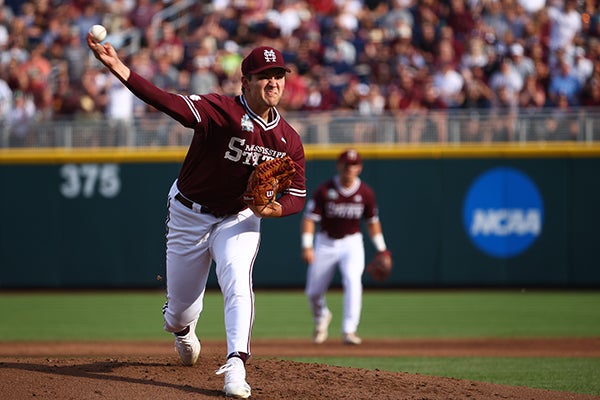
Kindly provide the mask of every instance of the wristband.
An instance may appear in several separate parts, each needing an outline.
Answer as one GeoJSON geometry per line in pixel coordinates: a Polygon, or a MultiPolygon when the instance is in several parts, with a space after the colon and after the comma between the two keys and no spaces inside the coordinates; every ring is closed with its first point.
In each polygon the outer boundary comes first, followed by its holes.
{"type": "Polygon", "coordinates": [[[376,250],[379,252],[385,251],[387,248],[384,238],[382,233],[378,233],[371,238],[373,244],[376,250]]]}
{"type": "Polygon", "coordinates": [[[302,233],[301,240],[301,244],[303,249],[309,249],[313,247],[313,243],[314,235],[313,233],[304,232],[306,233],[302,233]]]}

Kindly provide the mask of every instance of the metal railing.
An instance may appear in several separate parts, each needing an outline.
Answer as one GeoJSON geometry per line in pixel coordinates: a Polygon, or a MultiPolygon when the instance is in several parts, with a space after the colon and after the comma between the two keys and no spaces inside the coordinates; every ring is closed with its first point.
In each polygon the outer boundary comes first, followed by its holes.
{"type": "Polygon", "coordinates": [[[157,12],[152,19],[151,24],[157,35],[158,35],[161,23],[167,20],[172,24],[174,29],[177,30],[185,26],[191,22],[193,17],[193,8],[198,5],[198,0],[181,0],[157,12]]]}
{"type": "MultiPolygon", "coordinates": [[[[392,144],[413,143],[445,143],[449,144],[503,142],[539,142],[554,141],[595,142],[600,141],[600,109],[581,108],[569,111],[560,111],[556,109],[545,109],[534,112],[522,111],[515,115],[484,110],[402,113],[397,115],[365,116],[353,112],[303,113],[295,112],[283,113],[284,117],[300,134],[305,144],[335,144],[358,143],[392,144]]],[[[169,117],[161,113],[157,113],[129,120],[113,120],[100,117],[69,120],[31,121],[10,127],[0,119],[0,147],[97,147],[120,146],[136,147],[143,146],[187,146],[191,140],[192,130],[185,128],[169,117]]]]}

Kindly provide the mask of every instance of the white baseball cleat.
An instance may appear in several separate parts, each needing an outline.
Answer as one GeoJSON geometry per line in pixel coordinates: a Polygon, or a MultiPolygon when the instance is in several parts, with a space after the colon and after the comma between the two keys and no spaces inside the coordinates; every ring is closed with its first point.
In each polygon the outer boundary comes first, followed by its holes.
{"type": "Polygon", "coordinates": [[[243,361],[237,357],[232,357],[227,360],[226,364],[220,367],[216,372],[217,375],[225,373],[224,385],[223,390],[226,396],[241,399],[245,399],[251,397],[251,388],[246,381],[246,370],[243,361]]]}
{"type": "Polygon", "coordinates": [[[319,322],[315,325],[315,329],[313,335],[313,343],[317,344],[321,344],[325,342],[328,337],[328,330],[332,317],[332,313],[328,310],[326,310],[325,314],[320,318],[319,322]]]}
{"type": "Polygon", "coordinates": [[[354,333],[347,333],[343,335],[343,343],[345,344],[354,345],[358,345],[362,343],[362,339],[359,337],[354,333]]]}
{"type": "Polygon", "coordinates": [[[197,321],[197,319],[189,325],[189,330],[187,334],[181,336],[174,334],[175,340],[175,347],[184,366],[193,366],[198,360],[201,349],[201,344],[195,332],[197,321]]]}

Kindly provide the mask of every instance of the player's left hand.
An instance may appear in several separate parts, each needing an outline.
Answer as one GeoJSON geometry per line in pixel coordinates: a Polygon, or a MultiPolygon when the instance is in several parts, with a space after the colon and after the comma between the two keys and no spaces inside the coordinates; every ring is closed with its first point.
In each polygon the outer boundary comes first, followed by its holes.
{"type": "Polygon", "coordinates": [[[373,279],[380,282],[386,281],[390,275],[392,271],[392,267],[393,263],[391,253],[388,249],[377,253],[369,264],[366,268],[367,273],[372,276],[373,279]]]}
{"type": "Polygon", "coordinates": [[[248,206],[253,212],[257,216],[263,218],[269,218],[280,217],[282,214],[282,208],[281,204],[276,201],[274,201],[268,204],[262,205],[247,204],[248,206]]]}

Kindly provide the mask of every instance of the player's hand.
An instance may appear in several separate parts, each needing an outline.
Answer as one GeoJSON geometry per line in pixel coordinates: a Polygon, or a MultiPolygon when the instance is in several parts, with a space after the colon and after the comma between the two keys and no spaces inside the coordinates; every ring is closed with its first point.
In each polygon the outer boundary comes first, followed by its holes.
{"type": "Polygon", "coordinates": [[[270,203],[265,205],[258,205],[248,204],[248,206],[253,212],[257,216],[263,218],[269,218],[280,217],[282,214],[282,208],[281,204],[276,201],[270,203]]]}
{"type": "Polygon", "coordinates": [[[88,33],[86,37],[87,42],[88,46],[92,51],[95,57],[108,67],[115,62],[118,58],[115,50],[111,44],[107,43],[103,44],[99,42],[96,42],[92,34],[88,33]]]}
{"type": "Polygon", "coordinates": [[[129,68],[123,64],[113,46],[109,43],[100,43],[95,41],[92,34],[88,32],[86,39],[88,46],[92,51],[95,57],[114,73],[119,78],[124,81],[125,81],[129,78],[130,72],[129,68]]]}
{"type": "Polygon", "coordinates": [[[302,249],[302,260],[307,264],[312,264],[314,260],[314,249],[312,248],[306,248],[302,249]]]}

